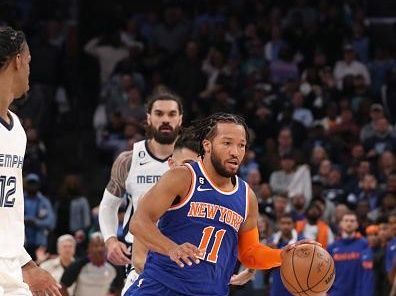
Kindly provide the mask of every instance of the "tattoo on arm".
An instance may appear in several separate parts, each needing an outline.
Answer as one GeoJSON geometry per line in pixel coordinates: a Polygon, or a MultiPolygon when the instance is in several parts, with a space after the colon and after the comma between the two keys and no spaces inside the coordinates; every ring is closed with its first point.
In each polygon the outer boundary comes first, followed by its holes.
{"type": "Polygon", "coordinates": [[[126,190],[125,187],[125,182],[127,178],[131,164],[132,160],[132,151],[128,151],[120,154],[114,162],[112,167],[110,180],[106,187],[107,190],[115,196],[122,197],[126,190]]]}

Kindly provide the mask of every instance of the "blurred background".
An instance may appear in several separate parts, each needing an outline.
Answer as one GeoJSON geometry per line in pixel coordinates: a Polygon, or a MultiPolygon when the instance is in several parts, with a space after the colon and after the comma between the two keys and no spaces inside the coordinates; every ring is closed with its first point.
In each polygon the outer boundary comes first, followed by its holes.
{"type": "MultiPolygon", "coordinates": [[[[46,210],[54,214],[39,228],[34,220],[41,217],[34,211],[26,213],[28,229],[27,246],[33,256],[45,257],[56,252],[56,239],[63,234],[72,234],[80,244],[80,251],[84,254],[87,234],[98,230],[97,208],[108,180],[112,162],[119,153],[131,148],[133,143],[144,138],[145,99],[156,87],[167,86],[183,98],[185,126],[192,120],[219,111],[238,113],[245,117],[251,132],[252,141],[240,174],[254,190],[259,200],[261,236],[264,241],[269,240],[280,228],[279,218],[290,212],[294,222],[319,219],[329,226],[328,245],[337,237],[340,217],[347,208],[357,213],[360,233],[365,237],[367,225],[387,225],[390,214],[396,207],[396,133],[396,2],[388,0],[317,0],[198,0],[194,1],[50,0],[0,1],[0,22],[23,30],[26,34],[32,57],[29,95],[27,101],[14,106],[23,121],[28,139],[24,168],[26,199],[39,195],[49,200],[46,210]],[[81,216],[71,223],[70,203],[78,204],[81,216]]],[[[268,277],[259,275],[249,286],[261,294],[269,289],[268,277]]],[[[396,233],[389,228],[375,247],[385,250],[387,243],[396,233]]],[[[304,232],[304,226],[294,225],[298,232],[304,232]]],[[[246,293],[239,289],[234,293],[246,293]]]]}

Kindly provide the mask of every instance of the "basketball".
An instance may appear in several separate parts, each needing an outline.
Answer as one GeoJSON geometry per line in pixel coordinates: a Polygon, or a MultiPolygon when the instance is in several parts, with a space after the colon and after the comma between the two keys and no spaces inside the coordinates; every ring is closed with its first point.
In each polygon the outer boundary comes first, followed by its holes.
{"type": "Polygon", "coordinates": [[[281,278],[284,285],[291,294],[298,296],[303,295],[316,296],[325,295],[332,285],[335,278],[335,271],[334,262],[331,256],[326,250],[319,246],[311,244],[303,244],[297,246],[293,249],[285,253],[280,270],[281,278]]]}

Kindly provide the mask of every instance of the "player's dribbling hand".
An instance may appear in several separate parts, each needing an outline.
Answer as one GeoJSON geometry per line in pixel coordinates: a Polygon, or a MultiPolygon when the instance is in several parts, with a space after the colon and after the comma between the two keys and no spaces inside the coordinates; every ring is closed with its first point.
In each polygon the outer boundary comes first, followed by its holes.
{"type": "Polygon", "coordinates": [[[46,296],[44,295],[53,296],[62,296],[62,295],[59,289],[61,288],[60,284],[46,271],[38,266],[23,268],[23,280],[28,284],[29,288],[34,296],[46,296]]]}
{"type": "Polygon", "coordinates": [[[131,259],[130,258],[131,254],[126,245],[123,243],[119,241],[114,237],[110,237],[106,242],[107,250],[107,257],[110,262],[116,265],[126,265],[131,263],[131,259]]]}
{"type": "Polygon", "coordinates": [[[172,261],[173,261],[180,266],[179,267],[183,268],[185,263],[186,264],[190,266],[191,266],[193,261],[197,265],[200,261],[199,257],[203,257],[204,253],[203,251],[199,249],[195,246],[190,243],[184,243],[180,245],[177,245],[172,249],[169,252],[169,256],[172,261]]]}
{"type": "Polygon", "coordinates": [[[319,242],[312,240],[305,239],[303,240],[297,241],[297,242],[286,246],[283,248],[282,249],[281,256],[282,258],[286,251],[287,252],[288,252],[292,250],[297,246],[303,244],[311,244],[316,245],[321,247],[322,246],[319,242]]]}

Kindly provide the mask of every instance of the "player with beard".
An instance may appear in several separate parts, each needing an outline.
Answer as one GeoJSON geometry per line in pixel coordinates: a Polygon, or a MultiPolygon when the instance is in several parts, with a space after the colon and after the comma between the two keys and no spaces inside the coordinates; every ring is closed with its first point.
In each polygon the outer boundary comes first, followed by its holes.
{"type": "MultiPolygon", "coordinates": [[[[133,237],[128,231],[128,224],[141,196],[143,196],[159,179],[169,168],[167,160],[172,154],[174,148],[174,144],[178,136],[181,127],[183,110],[180,98],[166,89],[161,89],[156,92],[148,99],[147,108],[147,139],[139,142],[135,143],[132,150],[121,153],[114,162],[112,167],[110,179],[104,192],[99,211],[99,218],[100,228],[106,242],[108,260],[116,265],[127,265],[131,263],[131,250],[129,247],[133,242],[133,237]],[[124,196],[127,198],[127,207],[123,224],[124,228],[124,239],[126,243],[122,242],[117,239],[116,231],[118,227],[118,221],[117,214],[124,196]]],[[[133,276],[134,272],[129,274],[133,276]]]]}
{"type": "Polygon", "coordinates": [[[9,110],[11,103],[17,98],[25,98],[29,87],[29,77],[30,69],[29,64],[31,60],[30,51],[23,32],[15,30],[9,27],[0,27],[0,295],[18,295],[22,296],[29,295],[60,295],[59,286],[49,273],[36,265],[24,248],[25,231],[24,226],[24,203],[22,169],[26,146],[26,134],[17,116],[9,110]]]}
{"type": "MultiPolygon", "coordinates": [[[[193,127],[195,137],[200,144],[201,161],[170,169],[142,198],[130,224],[130,231],[150,249],[143,272],[124,295],[159,295],[163,296],[188,295],[228,295],[230,279],[238,257],[244,266],[255,269],[267,269],[281,265],[281,251],[267,247],[259,243],[259,236],[257,227],[258,209],[257,199],[251,188],[241,179],[236,174],[243,159],[248,141],[248,132],[244,119],[232,114],[218,113],[195,123],[193,127]]],[[[289,246],[284,250],[288,251],[293,247],[289,246]]]]}

